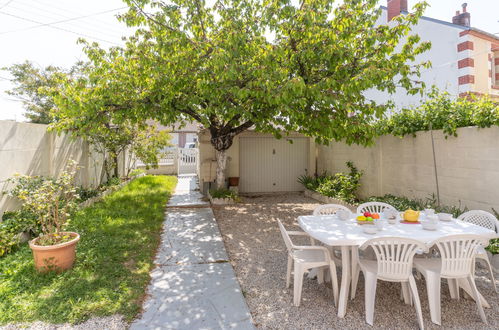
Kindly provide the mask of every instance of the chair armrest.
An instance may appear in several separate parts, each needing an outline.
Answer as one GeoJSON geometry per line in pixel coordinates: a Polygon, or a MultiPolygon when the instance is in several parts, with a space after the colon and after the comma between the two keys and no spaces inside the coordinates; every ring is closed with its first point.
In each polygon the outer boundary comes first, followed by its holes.
{"type": "Polygon", "coordinates": [[[322,246],[318,246],[314,245],[315,246],[296,246],[295,245],[294,250],[312,250],[323,251],[325,254],[329,259],[330,260],[332,260],[332,258],[330,254],[330,252],[326,247],[322,246]]]}

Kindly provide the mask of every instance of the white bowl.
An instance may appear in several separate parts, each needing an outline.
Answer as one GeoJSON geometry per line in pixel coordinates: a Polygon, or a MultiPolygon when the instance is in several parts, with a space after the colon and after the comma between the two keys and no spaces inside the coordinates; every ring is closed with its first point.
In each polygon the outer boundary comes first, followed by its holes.
{"type": "Polygon", "coordinates": [[[453,218],[452,214],[446,213],[439,213],[437,214],[440,221],[451,221],[453,218]]]}
{"type": "Polygon", "coordinates": [[[436,223],[428,221],[424,221],[422,222],[421,222],[423,229],[433,231],[437,229],[438,227],[438,223],[436,223]]]}
{"type": "Polygon", "coordinates": [[[367,225],[362,225],[363,232],[367,234],[373,234],[377,233],[378,230],[376,226],[375,225],[365,224],[367,225]]]}
{"type": "Polygon", "coordinates": [[[344,210],[341,209],[337,211],[336,214],[337,215],[339,219],[344,221],[350,219],[352,215],[351,212],[344,210]]]}

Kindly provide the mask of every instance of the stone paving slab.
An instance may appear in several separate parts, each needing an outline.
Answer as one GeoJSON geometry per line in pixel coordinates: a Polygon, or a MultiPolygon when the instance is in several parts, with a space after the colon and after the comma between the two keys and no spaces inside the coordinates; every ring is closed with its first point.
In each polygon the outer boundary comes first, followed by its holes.
{"type": "Polygon", "coordinates": [[[211,262],[228,261],[228,257],[226,253],[224,243],[217,225],[211,208],[195,208],[191,209],[169,209],[167,213],[162,236],[160,248],[156,257],[156,263],[160,265],[171,265],[193,263],[204,263],[211,262]]]}
{"type": "Polygon", "coordinates": [[[209,207],[209,203],[205,197],[199,192],[198,185],[198,181],[197,176],[193,175],[181,175],[178,177],[178,181],[175,192],[168,202],[167,207],[197,207],[202,206],[209,207]]]}
{"type": "Polygon", "coordinates": [[[210,263],[208,264],[195,264],[171,266],[166,265],[158,268],[151,273],[152,279],[149,289],[151,295],[144,305],[145,311],[140,320],[132,324],[131,329],[237,329],[254,329],[248,309],[231,265],[227,263],[210,263]]]}
{"type": "Polygon", "coordinates": [[[132,329],[254,329],[250,313],[231,264],[229,263],[222,237],[212,211],[197,188],[197,178],[193,176],[180,176],[175,193],[169,201],[160,246],[155,261],[158,266],[151,273],[152,279],[147,291],[148,297],[144,303],[142,316],[131,324],[132,329]]]}

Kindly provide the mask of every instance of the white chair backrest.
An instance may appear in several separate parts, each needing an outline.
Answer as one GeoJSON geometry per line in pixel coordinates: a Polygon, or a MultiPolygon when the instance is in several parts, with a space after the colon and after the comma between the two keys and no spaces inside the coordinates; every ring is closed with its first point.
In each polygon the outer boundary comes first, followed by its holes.
{"type": "Polygon", "coordinates": [[[362,213],[366,212],[375,213],[381,213],[386,209],[392,209],[396,211],[396,209],[392,206],[386,203],[380,202],[368,202],[366,203],[360,204],[357,209],[357,213],[362,213]]]}
{"type": "Polygon", "coordinates": [[[348,208],[342,205],[336,204],[327,204],[325,205],[321,205],[315,208],[313,212],[314,217],[315,216],[326,215],[334,215],[339,209],[351,212],[348,208]]]}
{"type": "Polygon", "coordinates": [[[287,248],[288,252],[292,252],[294,248],[294,244],[293,244],[291,239],[285,228],[280,220],[278,220],[278,224],[284,241],[287,248]]]}
{"type": "Polygon", "coordinates": [[[378,268],[378,277],[385,280],[394,281],[407,280],[412,272],[413,264],[413,258],[417,251],[427,251],[428,249],[424,243],[416,240],[406,238],[394,237],[380,237],[369,240],[362,245],[360,249],[365,249],[369,246],[372,248],[376,255],[378,268]]]}
{"type": "Polygon", "coordinates": [[[460,215],[458,218],[459,219],[466,222],[472,223],[479,226],[496,231],[499,231],[499,222],[496,217],[492,214],[488,212],[480,210],[471,210],[460,215]]]}
{"type": "Polygon", "coordinates": [[[441,238],[434,242],[439,250],[442,262],[441,271],[441,275],[448,278],[458,278],[468,276],[472,271],[475,255],[479,246],[486,246],[488,243],[488,239],[478,235],[462,234],[464,235],[454,235],[441,238]]]}

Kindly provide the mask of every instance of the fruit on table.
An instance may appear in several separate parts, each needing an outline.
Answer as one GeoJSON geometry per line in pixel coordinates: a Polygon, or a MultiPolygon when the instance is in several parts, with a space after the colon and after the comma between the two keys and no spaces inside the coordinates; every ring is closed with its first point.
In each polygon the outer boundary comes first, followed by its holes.
{"type": "Polygon", "coordinates": [[[373,218],[370,216],[366,218],[366,221],[373,221],[373,218]]]}
{"type": "Polygon", "coordinates": [[[371,213],[369,212],[364,212],[363,214],[364,218],[365,216],[366,218],[371,216],[371,213]]]}
{"type": "Polygon", "coordinates": [[[372,213],[371,216],[373,219],[380,219],[380,215],[377,213],[372,213]]]}
{"type": "Polygon", "coordinates": [[[356,219],[359,221],[366,221],[366,217],[362,215],[359,216],[358,215],[356,219]]]}

